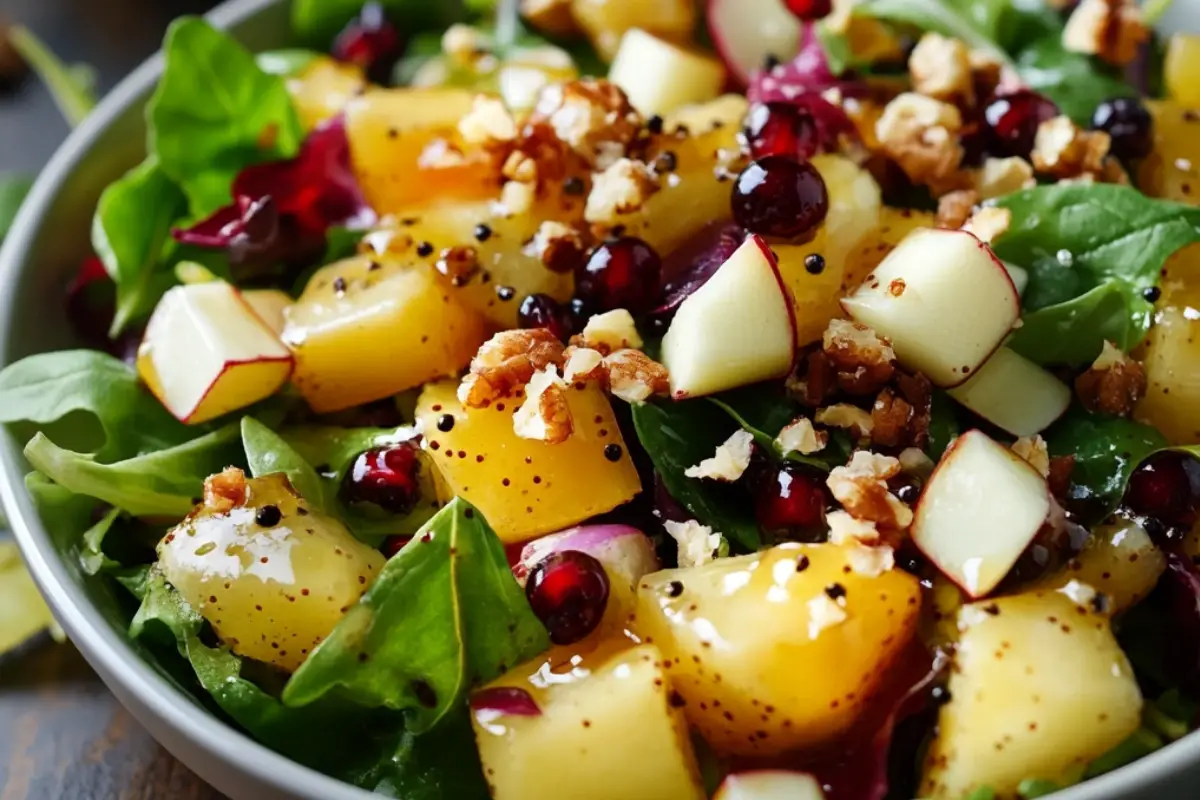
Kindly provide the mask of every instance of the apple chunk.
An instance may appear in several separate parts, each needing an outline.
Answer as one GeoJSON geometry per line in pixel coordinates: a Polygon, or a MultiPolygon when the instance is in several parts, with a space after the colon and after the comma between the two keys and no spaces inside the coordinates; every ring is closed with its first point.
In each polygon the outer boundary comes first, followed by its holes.
{"type": "Polygon", "coordinates": [[[952,442],[930,478],[919,499],[911,531],[913,541],[942,572],[973,598],[983,597],[999,584],[1041,528],[1052,507],[1046,480],[1022,458],[978,430],[970,430],[952,442]]]}
{"type": "Polygon", "coordinates": [[[242,297],[249,306],[276,335],[281,335],[286,323],[285,313],[294,304],[293,300],[283,291],[276,289],[255,289],[242,292],[242,297]]]}
{"type": "Polygon", "coordinates": [[[1071,400],[1071,389],[1050,373],[1006,347],[1001,347],[964,383],[949,390],[948,394],[954,399],[988,421],[1016,436],[1030,436],[1047,428],[1067,410],[1071,400]]]}
{"type": "Polygon", "coordinates": [[[727,776],[719,788],[713,800],[824,800],[825,796],[820,784],[811,774],[783,770],[757,770],[727,776]]]}
{"type": "Polygon", "coordinates": [[[716,59],[657,37],[635,27],[625,33],[610,69],[609,80],[624,91],[635,108],[644,115],[665,114],[683,106],[712,100],[720,94],[726,79],[725,68],[716,59]]]}
{"type": "Polygon", "coordinates": [[[1008,272],[987,245],[968,232],[945,230],[917,230],[904,239],[875,269],[853,293],[842,300],[842,307],[853,319],[867,325],[891,340],[899,361],[908,369],[923,372],[935,384],[944,388],[962,384],[986,361],[1009,333],[1019,317],[1019,296],[1008,272]]]}
{"type": "Polygon", "coordinates": [[[176,286],[163,296],[150,319],[137,358],[138,372],[151,391],[175,417],[188,424],[200,423],[250,405],[275,393],[288,379],[293,369],[293,356],[236,289],[224,281],[176,286]]]}
{"type": "Polygon", "coordinates": [[[706,284],[682,302],[662,342],[662,361],[670,373],[672,392],[676,398],[710,394],[784,375],[791,369],[794,356],[795,322],[791,303],[783,287],[774,256],[760,237],[750,236],[718,269],[706,284]]]}

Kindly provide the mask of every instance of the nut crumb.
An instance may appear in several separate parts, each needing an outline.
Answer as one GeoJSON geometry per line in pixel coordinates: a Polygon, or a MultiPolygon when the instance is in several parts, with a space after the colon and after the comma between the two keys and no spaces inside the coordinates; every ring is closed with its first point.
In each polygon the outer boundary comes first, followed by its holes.
{"type": "Polygon", "coordinates": [[[962,189],[949,192],[941,196],[938,201],[936,223],[939,228],[950,229],[958,229],[966,223],[980,199],[979,193],[973,189],[962,189]]]}
{"type": "Polygon", "coordinates": [[[868,394],[878,390],[891,379],[895,371],[895,354],[889,341],[880,337],[870,328],[861,324],[836,318],[831,320],[823,335],[823,352],[835,369],[837,384],[844,391],[851,394],[868,394]]]}
{"type": "Polygon", "coordinates": [[[1076,378],[1075,383],[1076,393],[1086,408],[1091,411],[1118,416],[1129,416],[1146,391],[1147,381],[1143,366],[1106,340],[1103,351],[1087,371],[1076,378]]]}
{"type": "Polygon", "coordinates": [[[721,545],[721,534],[693,520],[678,522],[668,520],[663,523],[665,530],[678,544],[678,562],[680,567],[685,568],[701,566],[712,561],[721,545]]]}
{"type": "Polygon", "coordinates": [[[642,162],[622,157],[595,177],[592,189],[587,199],[585,210],[585,219],[592,224],[617,224],[621,216],[635,212],[641,208],[648,198],[660,189],[659,178],[642,162]]]}
{"type": "Polygon", "coordinates": [[[581,381],[607,381],[607,371],[604,366],[604,355],[596,350],[584,347],[568,346],[564,352],[564,380],[570,383],[581,381]]]}
{"type": "Polygon", "coordinates": [[[828,441],[828,434],[824,431],[817,431],[810,420],[805,417],[798,417],[783,428],[777,436],[775,441],[781,453],[785,455],[792,452],[797,452],[803,455],[810,455],[823,449],[828,441]]]}
{"type": "Polygon", "coordinates": [[[1026,461],[1044,477],[1048,477],[1050,473],[1050,459],[1046,443],[1040,435],[1019,437],[1011,447],[1012,451],[1026,461]]]}
{"type": "Polygon", "coordinates": [[[962,227],[963,230],[973,234],[983,243],[989,244],[1006,231],[1010,225],[1012,215],[1010,209],[991,206],[978,209],[966,222],[962,227]]]}
{"type": "Polygon", "coordinates": [[[567,385],[558,375],[555,365],[551,364],[534,374],[527,385],[525,400],[513,416],[513,429],[518,437],[554,444],[560,443],[568,439],[573,431],[573,423],[566,395],[567,385]]]}
{"type": "Polygon", "coordinates": [[[1105,173],[1105,162],[1111,142],[1109,134],[1103,131],[1083,131],[1067,116],[1061,115],[1039,124],[1031,157],[1034,168],[1039,172],[1060,179],[1087,177],[1092,180],[1105,173]]]}
{"type": "Polygon", "coordinates": [[[842,545],[851,542],[875,543],[880,540],[880,532],[873,521],[857,519],[847,512],[842,510],[829,512],[826,516],[826,522],[829,528],[829,543],[836,545],[842,545]]]}
{"type": "Polygon", "coordinates": [[[900,465],[898,459],[861,450],[854,453],[849,464],[832,470],[826,482],[832,494],[851,515],[859,519],[869,520],[888,529],[905,529],[912,523],[912,511],[890,492],[886,480],[899,473],[900,465]]]}
{"type": "Polygon", "coordinates": [[[610,311],[591,316],[580,334],[572,338],[571,344],[598,350],[604,355],[626,348],[640,349],[644,344],[638,332],[633,317],[627,309],[615,309],[610,311]]]}
{"type": "Polygon", "coordinates": [[[244,472],[238,467],[227,467],[221,472],[207,477],[204,482],[203,495],[203,506],[215,512],[224,512],[242,505],[246,502],[246,478],[244,472]]]}
{"type": "Polygon", "coordinates": [[[859,440],[869,439],[873,428],[873,421],[871,415],[862,409],[846,403],[839,403],[822,408],[817,411],[814,418],[816,423],[828,426],[848,430],[859,440]]]}
{"type": "Polygon", "coordinates": [[[728,439],[717,447],[713,456],[702,460],[699,464],[686,468],[684,474],[691,478],[731,482],[738,481],[749,466],[753,450],[754,439],[752,434],[744,430],[737,430],[728,439]]]}
{"type": "Polygon", "coordinates": [[[1139,47],[1149,38],[1150,32],[1143,19],[1141,8],[1134,2],[1127,0],[1082,0],[1071,14],[1063,30],[1062,41],[1065,50],[1095,56],[1113,65],[1122,66],[1129,64],[1136,57],[1139,47]]]}
{"type": "Polygon", "coordinates": [[[974,85],[968,49],[962,41],[931,32],[923,35],[909,57],[908,66],[914,89],[923,95],[947,102],[961,101],[969,107],[975,103],[974,85]]]}

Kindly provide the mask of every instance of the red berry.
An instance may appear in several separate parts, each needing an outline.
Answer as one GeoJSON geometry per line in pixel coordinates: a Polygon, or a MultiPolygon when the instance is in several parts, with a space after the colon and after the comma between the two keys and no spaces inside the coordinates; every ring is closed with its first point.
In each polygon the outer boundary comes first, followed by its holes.
{"type": "Polygon", "coordinates": [[[389,559],[397,554],[412,538],[412,536],[400,535],[394,535],[386,538],[380,548],[384,555],[389,559]]]}
{"type": "Polygon", "coordinates": [[[402,42],[397,28],[387,19],[382,6],[379,2],[368,2],[363,6],[359,16],[350,22],[336,37],[331,54],[338,60],[356,65],[363,69],[374,82],[381,83],[390,83],[391,69],[402,53],[402,42]]]}
{"type": "Polygon", "coordinates": [[[1032,151],[1038,127],[1041,123],[1060,115],[1059,109],[1051,100],[1029,89],[1020,89],[1013,92],[997,95],[992,98],[984,109],[987,137],[989,150],[995,155],[1028,157],[1032,151]]]}
{"type": "Polygon", "coordinates": [[[756,499],[756,517],[760,527],[766,531],[792,539],[815,540],[823,534],[824,515],[828,500],[823,476],[811,468],[791,461],[774,468],[758,488],[756,499]]]}
{"type": "Polygon", "coordinates": [[[343,501],[350,504],[368,501],[395,514],[405,514],[411,511],[420,497],[419,471],[420,467],[418,448],[411,441],[400,444],[370,449],[359,454],[343,478],[341,493],[343,501]]]}
{"type": "Polygon", "coordinates": [[[757,158],[773,155],[787,156],[806,159],[818,152],[818,131],[815,119],[807,108],[794,104],[776,102],[753,105],[747,117],[744,132],[751,156],[757,158]]]}
{"type": "Polygon", "coordinates": [[[797,238],[814,231],[824,219],[828,211],[828,196],[822,176],[810,163],[776,155],[753,161],[737,178],[732,191],[732,208],[734,220],[753,233],[784,238],[797,238]]]}
{"type": "Polygon", "coordinates": [[[1134,514],[1151,518],[1165,526],[1172,527],[1190,525],[1194,516],[1198,500],[1195,483],[1189,473],[1196,468],[1194,460],[1185,454],[1174,452],[1167,452],[1155,456],[1145,462],[1132,473],[1124,497],[1125,503],[1134,514]]]}
{"type": "Polygon", "coordinates": [[[576,273],[576,291],[581,298],[591,301],[598,311],[606,311],[623,307],[638,316],[653,307],[659,296],[662,266],[660,257],[649,244],[635,237],[621,237],[606,242],[594,249],[583,268],[576,273]]]}
{"type": "Polygon", "coordinates": [[[565,341],[570,334],[571,326],[568,313],[556,300],[545,294],[533,294],[525,297],[518,310],[518,326],[523,329],[545,328],[559,339],[565,341]]]}
{"type": "Polygon", "coordinates": [[[829,15],[832,11],[832,0],[785,0],[786,7],[798,18],[805,21],[809,21],[821,19],[829,15]]]}
{"type": "Polygon", "coordinates": [[[517,687],[495,687],[477,691],[470,697],[469,704],[472,710],[478,712],[493,712],[497,714],[519,716],[540,716],[542,712],[528,691],[517,687]]]}
{"type": "Polygon", "coordinates": [[[582,640],[598,626],[604,614],[609,594],[609,583],[607,575],[601,563],[591,555],[578,551],[560,551],[547,556],[530,571],[525,587],[527,598],[533,611],[545,626],[554,644],[566,645],[582,640]]]}

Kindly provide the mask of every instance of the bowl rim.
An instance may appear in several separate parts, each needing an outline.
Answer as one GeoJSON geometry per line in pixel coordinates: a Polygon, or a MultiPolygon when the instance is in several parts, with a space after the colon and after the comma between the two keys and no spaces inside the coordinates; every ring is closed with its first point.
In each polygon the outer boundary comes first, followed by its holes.
{"type": "MultiPolygon", "coordinates": [[[[124,692],[138,700],[149,712],[213,758],[295,797],[319,800],[367,800],[380,796],[311,769],[268,748],[204,708],[154,670],[104,618],[69,573],[25,489],[21,449],[10,436],[0,446],[0,501],[30,572],[61,625],[88,661],[96,665],[106,684],[119,684],[118,700],[124,692]]],[[[67,177],[83,161],[102,132],[154,87],[163,71],[163,56],[159,50],[120,81],[58,148],[36,180],[0,250],[0,285],[17,285],[17,277],[34,266],[25,262],[25,253],[31,250],[43,216],[62,190],[67,177]]],[[[1194,732],[1128,765],[1054,794],[1055,800],[1105,800],[1122,797],[1182,775],[1190,767],[1200,766],[1200,732],[1194,732]]],[[[227,0],[204,17],[215,26],[226,30],[250,19],[267,8],[289,0],[227,0]]],[[[12,322],[19,299],[15,292],[0,295],[0,353],[6,352],[12,341],[12,322]]]]}

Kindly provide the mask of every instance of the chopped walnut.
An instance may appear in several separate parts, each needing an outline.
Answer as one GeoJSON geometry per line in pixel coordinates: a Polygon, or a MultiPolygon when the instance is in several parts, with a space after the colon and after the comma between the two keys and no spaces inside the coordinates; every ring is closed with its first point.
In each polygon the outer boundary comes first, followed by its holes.
{"type": "Polygon", "coordinates": [[[502,215],[507,217],[518,216],[529,212],[533,207],[535,196],[535,187],[531,184],[514,181],[508,181],[503,185],[498,211],[502,215]]]}
{"type": "Polygon", "coordinates": [[[905,529],[912,523],[912,511],[890,492],[886,480],[899,473],[900,465],[897,459],[861,450],[855,452],[849,465],[832,470],[826,482],[832,494],[851,515],[859,519],[869,520],[884,528],[905,529]]]}
{"type": "Polygon", "coordinates": [[[490,148],[503,147],[513,142],[517,137],[518,131],[516,123],[502,101],[485,95],[475,96],[472,110],[459,120],[458,129],[465,142],[490,148]]]}
{"type": "Polygon", "coordinates": [[[836,389],[836,371],[823,351],[817,350],[808,354],[804,360],[804,376],[792,375],[785,382],[785,387],[789,393],[805,405],[816,408],[832,395],[836,389]]]}
{"type": "Polygon", "coordinates": [[[692,478],[731,482],[738,481],[749,466],[753,452],[754,436],[746,430],[737,430],[726,441],[717,447],[713,456],[702,460],[699,464],[686,468],[685,475],[692,478]]]}
{"type": "Polygon", "coordinates": [[[1075,463],[1075,455],[1068,455],[1064,456],[1054,456],[1049,459],[1049,468],[1047,480],[1050,491],[1054,497],[1065,498],[1070,490],[1071,476],[1075,463]]]}
{"type": "Polygon", "coordinates": [[[581,381],[607,381],[607,370],[604,365],[604,355],[598,351],[589,348],[570,346],[564,352],[564,380],[571,383],[581,381]]]}
{"type": "Polygon", "coordinates": [[[1140,45],[1149,38],[1150,32],[1143,19],[1141,10],[1137,3],[1130,0],[1082,0],[1072,13],[1065,26],[1062,39],[1064,50],[1096,56],[1113,65],[1122,66],[1129,64],[1136,56],[1140,45]]]}
{"type": "Polygon", "coordinates": [[[941,196],[938,201],[936,223],[938,227],[946,229],[958,229],[966,223],[980,199],[979,193],[973,189],[954,190],[941,196]]]}
{"type": "Polygon", "coordinates": [[[592,189],[588,196],[585,209],[585,218],[589,223],[618,224],[621,215],[632,213],[640,209],[649,197],[659,190],[660,184],[657,175],[643,162],[621,158],[595,177],[592,189]]]}
{"type": "Polygon", "coordinates": [[[774,441],[783,455],[793,452],[798,452],[804,455],[810,455],[823,449],[828,441],[828,434],[823,431],[817,431],[810,420],[805,417],[798,417],[783,428],[774,441]]]}
{"type": "Polygon", "coordinates": [[[914,183],[927,185],[938,194],[961,187],[965,176],[959,169],[964,153],[959,137],[962,129],[962,117],[957,107],[913,92],[905,92],[888,103],[875,125],[875,133],[885,154],[892,158],[914,183]]]}
{"type": "Polygon", "coordinates": [[[839,403],[818,410],[814,418],[816,423],[850,431],[855,438],[861,440],[869,439],[873,428],[873,421],[871,415],[862,409],[849,404],[839,403]]]}
{"type": "Polygon", "coordinates": [[[846,610],[823,592],[807,602],[808,619],[808,636],[815,639],[823,630],[842,624],[848,617],[846,610]]]}
{"type": "Polygon", "coordinates": [[[564,273],[572,272],[583,264],[586,250],[582,234],[574,228],[557,221],[548,220],[541,223],[530,245],[530,249],[542,263],[553,272],[564,273]]]}
{"type": "Polygon", "coordinates": [[[676,541],[678,548],[678,563],[680,567],[685,568],[701,566],[712,561],[721,545],[721,535],[710,528],[693,520],[683,522],[667,521],[663,523],[665,531],[676,541]]]}
{"type": "Polygon", "coordinates": [[[533,184],[537,182],[539,173],[538,162],[524,151],[515,150],[506,157],[501,169],[501,173],[505,178],[522,183],[533,184]]]}
{"type": "Polygon", "coordinates": [[[207,477],[204,482],[203,495],[203,504],[206,508],[216,512],[224,512],[246,503],[246,480],[244,472],[236,467],[227,467],[221,472],[207,477]]]}
{"type": "Polygon", "coordinates": [[[913,406],[890,389],[886,387],[879,395],[874,404],[871,413],[872,422],[871,443],[880,447],[893,448],[912,444],[914,436],[911,429],[915,414],[913,406]]]}
{"type": "Polygon", "coordinates": [[[1050,472],[1050,459],[1046,443],[1040,435],[1024,436],[1017,439],[1012,446],[1012,451],[1026,461],[1044,477],[1048,477],[1050,472]]]}
{"type": "Polygon", "coordinates": [[[567,385],[558,375],[555,367],[552,363],[533,375],[526,388],[526,398],[513,416],[513,430],[519,438],[543,441],[550,444],[561,443],[569,438],[573,431],[573,423],[566,395],[567,385]]]}
{"type": "Polygon", "coordinates": [[[1031,164],[1021,157],[1014,156],[1005,158],[986,158],[981,168],[973,172],[974,187],[980,198],[985,200],[1002,196],[1036,185],[1031,164]]]}
{"type": "Polygon", "coordinates": [[[848,562],[853,572],[864,577],[874,578],[892,570],[895,566],[894,550],[891,546],[885,545],[871,547],[860,544],[855,544],[848,548],[846,553],[848,562]]]}
{"type": "Polygon", "coordinates": [[[528,383],[535,373],[551,365],[562,365],[564,345],[546,329],[517,329],[499,332],[482,345],[470,365],[469,374],[465,376],[458,390],[458,398],[464,406],[477,408],[486,406],[492,401],[528,383]]]}
{"type": "Polygon", "coordinates": [[[836,371],[837,385],[844,391],[851,394],[868,394],[876,391],[891,379],[895,371],[894,363],[895,354],[889,342],[864,325],[836,318],[831,320],[823,336],[823,351],[836,371]]]}
{"type": "Polygon", "coordinates": [[[1143,366],[1106,340],[1102,353],[1088,370],[1075,379],[1076,392],[1084,406],[1090,411],[1119,416],[1128,416],[1145,393],[1147,382],[1143,366]]]}
{"type": "Polygon", "coordinates": [[[992,96],[1004,78],[1008,66],[992,51],[975,49],[970,52],[968,56],[976,98],[986,98],[992,96]]]}
{"type": "Polygon", "coordinates": [[[1006,231],[1010,226],[1012,214],[1010,209],[993,206],[986,206],[975,211],[969,219],[960,228],[974,235],[982,242],[990,243],[1006,231]]]}
{"type": "Polygon", "coordinates": [[[467,158],[459,147],[440,137],[432,140],[423,148],[417,159],[417,166],[421,169],[448,169],[462,166],[468,163],[467,158]]]}
{"type": "Polygon", "coordinates": [[[670,392],[669,376],[666,368],[640,351],[633,349],[622,349],[604,357],[604,365],[608,373],[609,391],[615,396],[630,403],[641,403],[653,395],[664,395],[670,392]]]}
{"type": "Polygon", "coordinates": [[[456,246],[442,250],[436,263],[436,268],[439,273],[449,278],[454,286],[460,287],[469,282],[479,269],[478,251],[473,247],[469,246],[456,246]]]}
{"type": "Polygon", "coordinates": [[[1067,116],[1062,115],[1043,122],[1038,127],[1031,156],[1033,165],[1038,171],[1060,179],[1075,178],[1085,175],[1095,176],[1103,172],[1111,141],[1109,134],[1102,131],[1083,131],[1067,116]]]}
{"type": "Polygon", "coordinates": [[[580,334],[572,338],[571,344],[598,350],[604,355],[626,348],[641,349],[643,342],[638,332],[632,315],[625,309],[614,310],[591,316],[580,334]]]}
{"type": "Polygon", "coordinates": [[[614,161],[622,157],[642,127],[643,121],[621,89],[607,80],[585,78],[562,84],[553,84],[545,88],[539,98],[531,119],[532,123],[547,122],[558,138],[597,169],[604,170],[614,161]]]}
{"type": "Polygon", "coordinates": [[[829,528],[828,542],[835,545],[841,545],[856,541],[866,543],[873,543],[880,540],[880,532],[873,521],[857,519],[847,512],[842,510],[830,511],[826,516],[826,523],[829,528]]]}
{"type": "Polygon", "coordinates": [[[973,105],[975,100],[973,78],[968,49],[962,41],[930,32],[924,34],[909,57],[908,66],[914,89],[921,94],[948,102],[961,101],[968,106],[973,105]]]}

